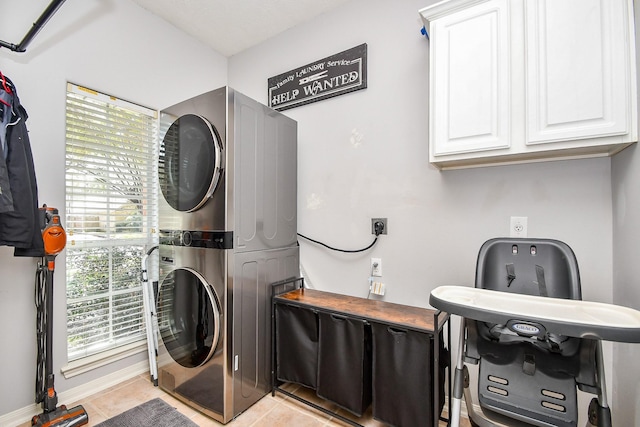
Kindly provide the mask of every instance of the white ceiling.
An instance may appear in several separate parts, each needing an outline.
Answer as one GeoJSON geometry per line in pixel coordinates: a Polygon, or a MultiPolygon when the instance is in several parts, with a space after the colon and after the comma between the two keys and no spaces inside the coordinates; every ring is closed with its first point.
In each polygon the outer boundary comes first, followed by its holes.
{"type": "Polygon", "coordinates": [[[131,0],[134,2],[208,45],[223,55],[229,57],[297,25],[305,22],[350,0],[131,0]]]}

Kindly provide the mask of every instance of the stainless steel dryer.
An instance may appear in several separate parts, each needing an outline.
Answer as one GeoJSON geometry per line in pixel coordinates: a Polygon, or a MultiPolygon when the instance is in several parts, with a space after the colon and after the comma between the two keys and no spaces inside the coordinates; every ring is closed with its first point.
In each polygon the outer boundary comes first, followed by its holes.
{"type": "Polygon", "coordinates": [[[232,89],[225,87],[204,94],[163,110],[160,116],[160,131],[164,136],[160,145],[159,176],[162,195],[159,199],[159,226],[161,230],[202,231],[232,231],[234,251],[246,251],[285,247],[296,243],[297,237],[297,122],[232,89]]]}
{"type": "Polygon", "coordinates": [[[163,110],[160,118],[162,139],[158,164],[161,193],[159,200],[160,254],[160,282],[157,313],[160,333],[158,356],[159,386],[196,409],[223,423],[230,421],[270,391],[270,283],[299,275],[299,254],[296,241],[297,203],[297,126],[295,121],[225,86],[163,110]]]}

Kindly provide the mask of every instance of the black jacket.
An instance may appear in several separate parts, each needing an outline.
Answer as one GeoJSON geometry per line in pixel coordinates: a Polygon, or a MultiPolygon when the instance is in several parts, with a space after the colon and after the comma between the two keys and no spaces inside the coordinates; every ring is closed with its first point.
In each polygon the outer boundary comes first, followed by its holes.
{"type": "Polygon", "coordinates": [[[13,125],[7,127],[7,156],[6,163],[13,202],[13,211],[0,213],[0,245],[15,246],[14,255],[19,256],[39,257],[44,256],[44,246],[41,233],[38,206],[38,194],[36,178],[31,148],[26,123],[28,116],[26,111],[20,103],[15,86],[13,85],[12,119],[13,125]]]}

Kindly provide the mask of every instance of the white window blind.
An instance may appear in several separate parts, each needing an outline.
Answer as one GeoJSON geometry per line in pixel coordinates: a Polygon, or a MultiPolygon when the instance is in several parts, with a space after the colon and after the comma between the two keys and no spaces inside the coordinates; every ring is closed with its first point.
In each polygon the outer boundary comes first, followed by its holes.
{"type": "Polygon", "coordinates": [[[145,338],[140,269],[142,257],[149,248],[157,243],[157,193],[156,155],[157,112],[74,84],[68,84],[66,102],[66,218],[65,225],[68,235],[66,263],[68,351],[69,360],[73,360],[145,338]]]}

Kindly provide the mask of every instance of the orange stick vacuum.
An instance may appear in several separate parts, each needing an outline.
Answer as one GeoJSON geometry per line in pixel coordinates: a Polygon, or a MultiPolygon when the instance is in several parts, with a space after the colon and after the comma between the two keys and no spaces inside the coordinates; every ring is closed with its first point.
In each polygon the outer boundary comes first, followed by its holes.
{"type": "Polygon", "coordinates": [[[36,378],[36,403],[42,403],[43,413],[32,418],[31,425],[42,427],[67,427],[84,425],[88,423],[88,415],[82,405],[68,409],[65,405],[57,406],[58,400],[54,385],[52,340],[53,336],[53,323],[52,319],[53,305],[53,281],[55,266],[55,258],[64,248],[66,244],[66,234],[61,224],[60,217],[57,209],[44,205],[40,210],[41,231],[44,243],[44,257],[38,266],[36,274],[36,292],[38,355],[36,378]]]}

